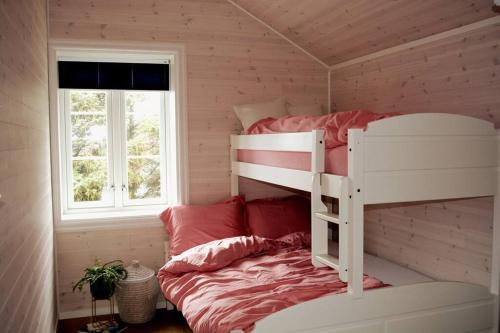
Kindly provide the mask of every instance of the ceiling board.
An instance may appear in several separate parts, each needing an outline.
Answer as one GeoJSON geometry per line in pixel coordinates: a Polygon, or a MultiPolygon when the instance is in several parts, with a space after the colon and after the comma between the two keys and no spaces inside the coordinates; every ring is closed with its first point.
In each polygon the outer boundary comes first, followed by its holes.
{"type": "Polygon", "coordinates": [[[485,19],[497,15],[491,10],[492,0],[422,0],[418,1],[400,0],[358,0],[354,1],[336,0],[232,0],[237,4],[327,64],[332,65],[425,37],[485,19]]]}

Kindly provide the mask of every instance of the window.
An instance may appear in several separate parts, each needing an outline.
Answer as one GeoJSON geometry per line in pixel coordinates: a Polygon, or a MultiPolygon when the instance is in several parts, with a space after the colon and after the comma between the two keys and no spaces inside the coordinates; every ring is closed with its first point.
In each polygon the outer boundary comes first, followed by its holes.
{"type": "Polygon", "coordinates": [[[109,207],[114,208],[167,203],[167,157],[166,142],[167,132],[166,109],[167,92],[149,91],[126,91],[65,89],[61,92],[64,118],[63,125],[65,130],[64,151],[62,158],[65,162],[66,173],[67,209],[109,207]]]}
{"type": "MultiPolygon", "coordinates": [[[[165,68],[156,64],[149,66],[150,61],[170,62],[173,58],[157,60],[159,55],[144,54],[98,53],[92,52],[64,50],[55,57],[59,63],[59,89],[57,89],[58,141],[60,204],[62,218],[74,216],[86,216],[95,217],[112,215],[123,216],[145,212],[157,213],[167,205],[181,202],[180,179],[180,129],[175,84],[169,90],[169,82],[165,82],[165,68]],[[128,58],[140,63],[126,63],[128,58]]],[[[170,80],[167,66],[166,81],[170,80]]]]}

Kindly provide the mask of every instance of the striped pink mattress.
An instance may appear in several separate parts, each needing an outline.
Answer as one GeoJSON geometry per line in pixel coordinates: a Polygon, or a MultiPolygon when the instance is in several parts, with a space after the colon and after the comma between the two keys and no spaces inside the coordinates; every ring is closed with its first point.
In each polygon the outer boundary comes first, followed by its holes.
{"type": "MultiPolygon", "coordinates": [[[[237,159],[241,162],[251,163],[277,167],[308,171],[311,171],[311,153],[303,152],[272,151],[252,150],[238,150],[237,159]]],[[[347,175],[347,145],[325,150],[325,172],[327,173],[339,175],[347,175]]]]}

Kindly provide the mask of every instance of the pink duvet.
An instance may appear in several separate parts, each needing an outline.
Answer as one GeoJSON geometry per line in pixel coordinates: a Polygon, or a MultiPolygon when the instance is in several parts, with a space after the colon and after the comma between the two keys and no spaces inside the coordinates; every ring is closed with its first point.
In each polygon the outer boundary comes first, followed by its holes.
{"type": "Polygon", "coordinates": [[[321,116],[288,116],[277,119],[271,118],[262,119],[256,122],[247,129],[246,134],[268,134],[288,132],[305,132],[317,129],[324,129],[325,148],[330,149],[347,144],[347,139],[348,129],[355,128],[366,128],[367,124],[370,122],[398,115],[400,113],[375,113],[370,111],[356,110],[354,111],[339,112],[321,116]]]}
{"type": "MultiPolygon", "coordinates": [[[[174,303],[183,314],[194,332],[228,332],[239,329],[248,332],[252,330],[255,322],[275,312],[298,303],[330,294],[342,293],[346,291],[346,284],[339,280],[337,271],[329,268],[314,268],[311,264],[311,258],[309,248],[310,238],[302,233],[294,233],[275,240],[255,236],[227,238],[195,247],[173,258],[160,269],[158,276],[161,288],[167,299],[174,303]]],[[[386,286],[381,281],[365,276],[364,285],[366,289],[386,286]]]]}

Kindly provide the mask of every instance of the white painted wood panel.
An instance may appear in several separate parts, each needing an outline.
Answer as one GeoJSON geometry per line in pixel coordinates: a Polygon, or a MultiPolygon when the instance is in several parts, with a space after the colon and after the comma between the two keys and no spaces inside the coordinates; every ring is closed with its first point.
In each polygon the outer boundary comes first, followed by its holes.
{"type": "Polygon", "coordinates": [[[258,150],[281,151],[312,152],[313,142],[312,132],[305,132],[301,133],[288,133],[272,134],[250,135],[231,135],[231,146],[240,149],[258,150]]]}
{"type": "Polygon", "coordinates": [[[431,332],[447,333],[466,332],[475,332],[481,330],[491,329],[493,324],[492,311],[493,313],[493,303],[468,306],[466,305],[461,308],[444,311],[437,313],[431,310],[428,314],[414,315],[410,314],[403,318],[388,321],[386,325],[388,333],[396,333],[403,332],[408,333],[431,332]]]}
{"type": "Polygon", "coordinates": [[[365,171],[373,171],[438,169],[453,168],[490,167],[496,167],[496,136],[450,136],[426,135],[427,136],[377,137],[365,137],[366,154],[365,159],[365,171]]]}
{"type": "MultiPolygon", "coordinates": [[[[448,318],[459,323],[457,332],[465,333],[470,331],[486,329],[491,323],[491,310],[494,300],[487,288],[470,284],[451,282],[428,282],[419,284],[370,290],[366,291],[363,297],[357,299],[346,293],[323,297],[308,301],[275,313],[256,323],[254,332],[314,332],[340,328],[351,325],[365,325],[387,322],[400,319],[401,326],[409,320],[410,324],[406,326],[416,330],[419,326],[411,325],[411,318],[405,316],[419,317],[423,320],[427,319],[427,328],[426,332],[439,333],[443,323],[441,315],[452,312],[448,318]],[[488,311],[485,315],[486,321],[475,320],[479,306],[488,311]],[[303,321],[304,315],[307,315],[308,321],[303,321]]],[[[400,331],[386,330],[386,332],[395,333],[400,331]]]]}
{"type": "Polygon", "coordinates": [[[378,322],[373,323],[357,324],[352,325],[348,325],[348,327],[341,328],[337,329],[333,328],[327,329],[329,328],[323,328],[319,330],[309,331],[310,333],[314,332],[335,333],[385,333],[385,327],[384,323],[378,322]]]}
{"type": "Polygon", "coordinates": [[[442,113],[436,114],[423,112],[419,114],[410,114],[399,117],[388,118],[372,122],[367,126],[369,131],[369,136],[385,136],[398,135],[402,136],[425,135],[432,136],[439,135],[443,136],[456,135],[496,135],[493,124],[489,121],[453,114],[442,113]]]}
{"type": "Polygon", "coordinates": [[[253,179],[274,184],[310,192],[312,187],[313,178],[313,174],[308,171],[281,168],[242,162],[233,162],[233,166],[232,169],[234,174],[253,179]]]}
{"type": "Polygon", "coordinates": [[[2,332],[53,332],[56,324],[55,280],[50,171],[48,92],[47,71],[47,13],[45,1],[15,1],[7,0],[0,3],[0,223],[0,320],[2,332]]]}
{"type": "Polygon", "coordinates": [[[330,174],[322,174],[321,177],[321,188],[322,194],[330,197],[339,198],[341,194],[341,191],[342,183],[347,177],[330,174]]]}
{"type": "Polygon", "coordinates": [[[348,224],[349,230],[348,248],[349,260],[348,283],[348,293],[357,299],[363,295],[363,264],[364,244],[363,240],[364,230],[364,216],[365,190],[366,190],[363,170],[364,166],[364,150],[363,129],[350,129],[348,132],[348,176],[351,181],[351,197],[349,203],[349,215],[350,219],[348,224]]]}
{"type": "Polygon", "coordinates": [[[376,204],[396,202],[405,202],[475,197],[493,195],[496,193],[496,186],[491,180],[496,178],[496,168],[464,168],[458,169],[416,170],[369,172],[365,174],[365,202],[368,204],[376,204]]]}

